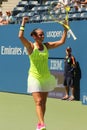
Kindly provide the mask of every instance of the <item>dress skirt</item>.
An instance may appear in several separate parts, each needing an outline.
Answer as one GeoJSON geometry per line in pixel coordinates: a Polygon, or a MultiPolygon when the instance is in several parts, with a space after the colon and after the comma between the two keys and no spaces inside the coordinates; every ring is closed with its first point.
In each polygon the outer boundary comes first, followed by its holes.
{"type": "Polygon", "coordinates": [[[28,78],[28,86],[27,91],[28,93],[39,92],[48,92],[54,90],[54,87],[55,89],[57,85],[57,81],[53,75],[51,75],[47,77],[46,76],[41,78],[41,77],[37,79],[38,78],[36,78],[31,75],[29,75],[28,78]]]}

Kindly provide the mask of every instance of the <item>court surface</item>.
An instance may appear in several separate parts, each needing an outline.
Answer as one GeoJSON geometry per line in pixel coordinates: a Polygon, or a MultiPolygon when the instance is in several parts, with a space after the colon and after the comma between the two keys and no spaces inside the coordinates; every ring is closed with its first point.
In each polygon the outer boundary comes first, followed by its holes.
{"type": "MultiPolygon", "coordinates": [[[[32,96],[27,95],[19,94],[6,93],[0,92],[0,130],[36,130],[37,117],[36,116],[34,102],[32,96]]],[[[45,121],[47,128],[47,130],[87,130],[87,105],[81,105],[83,104],[79,101],[63,101],[59,99],[52,98],[48,98],[47,104],[47,108],[45,117],[45,121]]]]}

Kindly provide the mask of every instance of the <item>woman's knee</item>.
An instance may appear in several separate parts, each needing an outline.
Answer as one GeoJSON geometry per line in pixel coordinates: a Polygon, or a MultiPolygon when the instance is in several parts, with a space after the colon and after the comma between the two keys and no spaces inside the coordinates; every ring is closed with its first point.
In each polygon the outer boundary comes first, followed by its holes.
{"type": "Polygon", "coordinates": [[[35,99],[35,104],[38,106],[42,106],[43,104],[43,100],[41,99],[37,99],[36,101],[35,99]]]}

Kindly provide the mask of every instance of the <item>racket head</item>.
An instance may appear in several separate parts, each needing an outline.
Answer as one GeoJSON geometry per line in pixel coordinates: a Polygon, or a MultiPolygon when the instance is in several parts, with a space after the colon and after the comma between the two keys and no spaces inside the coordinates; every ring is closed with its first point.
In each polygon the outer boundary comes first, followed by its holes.
{"type": "Polygon", "coordinates": [[[69,12],[71,8],[69,8],[71,7],[67,5],[68,6],[65,6],[66,13],[67,12],[69,12]]]}
{"type": "Polygon", "coordinates": [[[68,17],[68,13],[70,10],[70,6],[69,5],[65,6],[63,3],[59,2],[52,2],[49,7],[48,12],[51,17],[52,21],[58,22],[58,23],[62,25],[66,28],[67,28],[67,29],[72,36],[74,40],[78,39],[76,37],[70,28],[70,26],[65,23],[68,23],[69,19],[68,17]]]}
{"type": "Polygon", "coordinates": [[[58,22],[62,22],[61,23],[65,21],[66,20],[68,20],[68,13],[70,9],[70,7],[69,6],[65,6],[63,3],[59,2],[52,2],[49,7],[48,12],[52,19],[53,20],[58,22]]]}

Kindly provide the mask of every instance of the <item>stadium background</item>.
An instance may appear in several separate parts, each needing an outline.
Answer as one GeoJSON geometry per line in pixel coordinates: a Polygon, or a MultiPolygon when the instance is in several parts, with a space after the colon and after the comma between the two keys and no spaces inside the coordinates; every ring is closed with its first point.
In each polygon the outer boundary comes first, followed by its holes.
{"type": "MultiPolygon", "coordinates": [[[[50,51],[49,62],[49,66],[51,73],[55,75],[56,79],[58,80],[58,84],[57,89],[49,94],[50,97],[56,97],[54,98],[48,98],[47,107],[45,118],[47,130],[53,130],[57,129],[61,130],[65,129],[66,130],[71,130],[75,129],[83,130],[87,130],[87,117],[86,115],[87,109],[86,105],[82,105],[83,102],[83,104],[87,104],[87,81],[86,79],[87,75],[86,66],[87,62],[86,53],[86,46],[87,36],[86,38],[87,32],[86,27],[87,23],[86,19],[85,20],[83,16],[84,11],[82,14],[82,18],[83,20],[80,19],[75,21],[75,20],[71,22],[70,23],[72,29],[75,33],[77,37],[77,41],[73,41],[72,37],[68,34],[66,44],[56,49],[50,51]],[[81,101],[72,101],[74,102],[65,101],[58,99],[54,99],[57,98],[61,98],[61,97],[64,93],[64,88],[62,84],[63,80],[63,70],[64,64],[65,50],[67,46],[71,46],[73,50],[73,54],[75,55],[76,59],[79,63],[79,67],[78,74],[76,81],[76,99],[81,101]]],[[[29,61],[27,55],[26,49],[23,46],[18,38],[18,33],[20,25],[21,24],[9,24],[11,25],[0,26],[0,129],[5,130],[20,130],[29,129],[34,130],[36,127],[37,120],[35,114],[35,108],[32,97],[33,96],[27,95],[27,77],[29,65],[29,61]]],[[[62,33],[63,29],[59,24],[51,23],[44,23],[40,22],[42,23],[27,24],[26,26],[25,33],[26,37],[32,40],[32,39],[29,35],[29,34],[33,28],[40,27],[45,31],[45,41],[56,40],[60,38],[62,33]]],[[[20,0],[1,0],[0,1],[6,1],[7,3],[11,2],[13,4],[5,5],[4,6],[4,11],[11,8],[9,7],[15,4],[16,1],[18,2],[20,0]]],[[[80,13],[76,13],[74,18],[78,19],[77,18],[76,16],[80,17],[79,16],[80,13]]]]}
{"type": "MultiPolygon", "coordinates": [[[[27,79],[29,64],[29,62],[26,50],[21,43],[18,37],[18,33],[20,25],[21,24],[11,24],[13,25],[9,25],[1,26],[0,29],[0,91],[18,93],[22,93],[27,94],[27,79]]],[[[87,78],[86,64],[87,66],[86,50],[86,46],[87,38],[86,33],[87,35],[87,28],[86,30],[87,21],[85,20],[82,21],[72,21],[70,24],[72,29],[76,35],[77,36],[77,40],[75,42],[72,37],[68,34],[66,42],[63,46],[60,47],[50,51],[49,62],[49,67],[52,73],[61,80],[60,76],[61,77],[63,78],[63,67],[64,63],[63,59],[65,56],[65,50],[67,46],[71,46],[73,51],[73,55],[75,56],[77,61],[79,62],[79,66],[81,71],[81,78],[78,78],[77,86],[77,90],[78,90],[76,93],[77,99],[80,99],[84,105],[85,104],[87,103],[87,78]]],[[[56,23],[48,22],[50,23],[28,23],[26,26],[25,31],[25,35],[28,39],[33,40],[29,35],[29,34],[34,28],[38,28],[38,27],[43,29],[45,33],[45,38],[44,42],[47,41],[52,41],[56,40],[60,38],[63,31],[63,27],[56,23]]],[[[63,89],[62,81],[58,81],[58,92],[50,93],[49,97],[50,96],[60,98],[63,96],[64,92],[64,87],[63,89]]]]}

